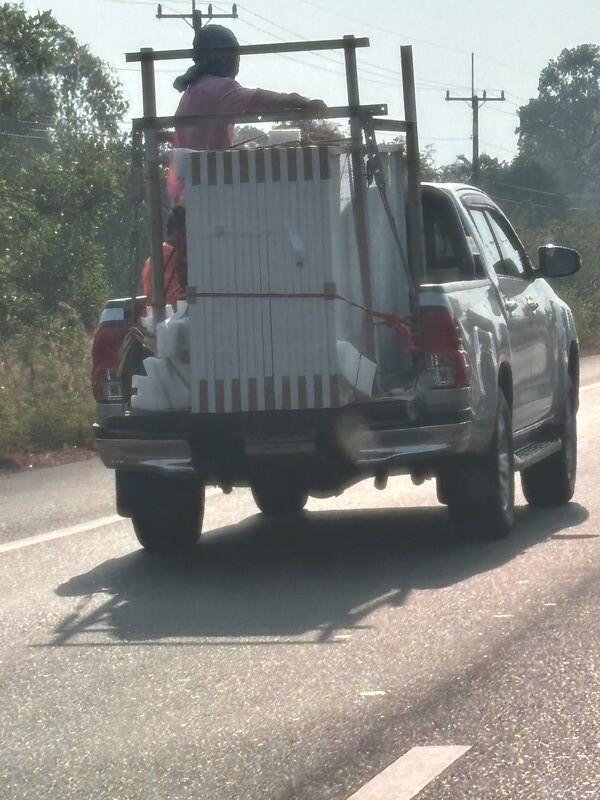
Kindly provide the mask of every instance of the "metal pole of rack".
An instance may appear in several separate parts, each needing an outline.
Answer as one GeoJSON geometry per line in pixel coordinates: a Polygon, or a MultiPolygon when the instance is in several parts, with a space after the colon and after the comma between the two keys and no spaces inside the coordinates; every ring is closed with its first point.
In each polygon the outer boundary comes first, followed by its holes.
{"type": "MultiPolygon", "coordinates": [[[[373,304],[372,300],[371,269],[369,247],[369,238],[366,173],[363,149],[362,127],[358,114],[360,100],[356,54],[356,40],[354,36],[344,36],[344,46],[348,100],[348,104],[353,113],[350,119],[352,178],[352,201],[364,303],[367,308],[372,308],[373,304]]],[[[374,330],[371,318],[365,313],[363,328],[363,333],[367,357],[376,360],[376,348],[374,330]]]]}
{"type": "MultiPolygon", "coordinates": [[[[146,180],[150,227],[152,279],[152,305],[156,322],[163,321],[165,313],[162,211],[158,138],[156,130],[147,129],[144,131],[146,180]]],[[[145,117],[156,117],[156,93],[153,48],[144,48],[140,51],[142,55],[141,64],[143,103],[143,112],[145,117]]]]}
{"type": "Polygon", "coordinates": [[[417,291],[425,277],[425,259],[424,228],[422,207],[419,145],[417,123],[417,113],[412,46],[401,46],[401,55],[405,118],[408,125],[406,135],[407,174],[408,194],[407,205],[409,225],[409,262],[412,267],[411,271],[417,291]]]}

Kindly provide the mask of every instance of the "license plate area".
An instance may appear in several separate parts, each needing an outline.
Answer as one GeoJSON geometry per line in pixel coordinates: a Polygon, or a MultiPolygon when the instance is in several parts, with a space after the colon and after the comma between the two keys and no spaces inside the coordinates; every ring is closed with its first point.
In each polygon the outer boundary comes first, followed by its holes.
{"type": "Polygon", "coordinates": [[[307,431],[278,436],[264,435],[249,435],[245,437],[245,453],[249,456],[267,456],[284,455],[311,454],[316,452],[316,440],[315,431],[307,431]]]}

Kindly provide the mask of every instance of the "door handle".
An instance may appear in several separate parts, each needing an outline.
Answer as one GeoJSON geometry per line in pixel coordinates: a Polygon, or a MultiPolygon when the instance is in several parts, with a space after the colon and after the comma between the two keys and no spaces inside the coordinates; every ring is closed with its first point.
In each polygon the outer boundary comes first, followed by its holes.
{"type": "Polygon", "coordinates": [[[517,310],[518,306],[517,301],[507,298],[503,297],[504,304],[506,311],[510,314],[517,310]]]}
{"type": "Polygon", "coordinates": [[[539,309],[539,303],[532,298],[531,297],[527,297],[526,299],[527,305],[530,310],[534,312],[539,309]]]}

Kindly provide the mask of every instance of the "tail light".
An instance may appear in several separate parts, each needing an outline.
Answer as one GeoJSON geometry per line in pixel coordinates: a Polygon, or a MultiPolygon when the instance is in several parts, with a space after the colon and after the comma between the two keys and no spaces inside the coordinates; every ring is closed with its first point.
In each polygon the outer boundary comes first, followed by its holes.
{"type": "Polygon", "coordinates": [[[443,307],[433,306],[420,308],[419,343],[419,348],[423,356],[425,364],[425,369],[430,379],[430,388],[463,388],[469,386],[469,365],[460,330],[455,320],[449,310],[443,307]]]}
{"type": "Polygon", "coordinates": [[[124,341],[126,332],[123,322],[102,322],[95,333],[92,350],[92,389],[95,400],[100,403],[119,403],[123,401],[122,383],[117,376],[117,370],[119,363],[119,351],[124,341]]]}

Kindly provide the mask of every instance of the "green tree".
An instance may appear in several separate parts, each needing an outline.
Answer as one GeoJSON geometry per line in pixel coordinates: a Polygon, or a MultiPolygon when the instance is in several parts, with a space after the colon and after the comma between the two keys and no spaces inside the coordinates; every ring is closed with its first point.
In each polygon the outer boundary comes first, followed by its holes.
{"type": "Polygon", "coordinates": [[[537,96],[520,109],[519,154],[521,163],[537,163],[542,170],[554,177],[563,192],[578,194],[597,191],[600,177],[600,47],[592,44],[583,44],[571,49],[565,49],[541,71],[537,96]]]}
{"type": "MultiPolygon", "coordinates": [[[[439,173],[439,169],[435,162],[435,149],[434,145],[428,145],[420,152],[420,160],[421,180],[425,182],[436,182],[440,180],[439,173]]],[[[395,139],[396,143],[404,140],[395,139]]]]}
{"type": "Polygon", "coordinates": [[[495,194],[497,200],[511,216],[518,214],[526,224],[536,226],[551,220],[562,219],[567,212],[567,201],[555,177],[536,160],[529,160],[520,155],[495,175],[487,189],[490,193],[495,194]]]}
{"type": "Polygon", "coordinates": [[[15,2],[0,5],[0,107],[4,113],[0,119],[0,335],[5,336],[58,312],[62,304],[74,309],[88,328],[94,324],[98,308],[108,292],[107,282],[129,286],[129,280],[120,280],[127,266],[129,148],[118,127],[126,109],[120,88],[107,67],[47,12],[30,16],[15,2]]]}
{"type": "Polygon", "coordinates": [[[260,145],[262,138],[266,136],[266,132],[263,130],[253,125],[246,125],[235,126],[235,142],[239,144],[245,142],[256,141],[260,145]]]}
{"type": "Polygon", "coordinates": [[[34,113],[34,105],[27,86],[27,80],[35,77],[53,68],[56,62],[50,38],[58,26],[50,12],[46,12],[28,16],[24,13],[22,6],[11,3],[3,3],[0,7],[0,114],[13,117],[34,113]]]}
{"type": "MultiPolygon", "coordinates": [[[[564,216],[566,212],[565,198],[553,176],[536,161],[527,159],[519,154],[510,164],[484,153],[480,157],[480,177],[477,186],[490,195],[508,215],[513,217],[516,213],[525,224],[533,226],[542,224],[547,220],[564,216]]],[[[437,168],[435,180],[471,184],[472,176],[472,162],[464,155],[459,155],[455,161],[437,168]]]]}
{"type": "Polygon", "coordinates": [[[112,74],[105,63],[90,53],[89,48],[79,43],[71,31],[57,22],[50,12],[28,15],[21,4],[5,3],[0,6],[0,110],[5,122],[31,124],[36,131],[40,125],[56,133],[64,132],[70,135],[75,131],[115,134],[118,130],[118,123],[128,109],[118,81],[112,74]]]}
{"type": "Polygon", "coordinates": [[[34,99],[40,118],[54,120],[56,133],[71,136],[77,133],[93,133],[97,135],[118,135],[119,123],[129,107],[123,97],[120,84],[110,71],[105,63],[90,53],[88,47],[79,43],[69,29],[59,25],[54,29],[49,29],[48,38],[54,60],[54,68],[51,72],[46,70],[30,77],[26,83],[27,90],[34,99]]]}

